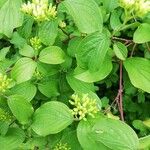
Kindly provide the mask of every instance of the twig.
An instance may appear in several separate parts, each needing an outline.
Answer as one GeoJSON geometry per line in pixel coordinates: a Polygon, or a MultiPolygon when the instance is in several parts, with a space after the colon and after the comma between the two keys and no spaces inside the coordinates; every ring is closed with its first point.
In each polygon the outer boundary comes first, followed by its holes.
{"type": "Polygon", "coordinates": [[[120,61],[120,74],[119,87],[119,92],[118,90],[119,94],[119,106],[120,110],[119,108],[120,112],[120,116],[122,121],[124,121],[123,107],[123,94],[122,96],[123,91],[123,87],[122,83],[123,77],[123,63],[124,62],[120,61]]]}
{"type": "Polygon", "coordinates": [[[116,37],[112,37],[113,40],[116,40],[125,42],[125,44],[133,43],[133,41],[128,39],[116,37]]]}
{"type": "Polygon", "coordinates": [[[131,52],[130,57],[132,57],[134,53],[135,49],[137,45],[138,44],[134,44],[134,45],[131,52]]]}
{"type": "Polygon", "coordinates": [[[148,43],[146,43],[147,48],[150,53],[150,47],[148,43]]]}

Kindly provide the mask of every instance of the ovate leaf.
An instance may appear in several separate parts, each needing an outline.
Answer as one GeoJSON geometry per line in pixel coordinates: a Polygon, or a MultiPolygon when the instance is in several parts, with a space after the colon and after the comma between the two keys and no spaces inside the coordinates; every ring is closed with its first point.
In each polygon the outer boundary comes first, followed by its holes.
{"type": "Polygon", "coordinates": [[[65,60],[65,54],[62,49],[56,46],[50,46],[46,48],[41,51],[39,58],[40,61],[44,63],[51,64],[60,64],[64,62],[65,60]]]}
{"type": "Polygon", "coordinates": [[[6,135],[4,136],[0,136],[0,148],[3,150],[13,150],[17,148],[21,145],[25,138],[25,134],[24,133],[21,129],[17,128],[9,128],[9,129],[6,135]]]}
{"type": "Polygon", "coordinates": [[[100,64],[101,66],[103,62],[109,47],[109,40],[107,36],[103,33],[96,32],[96,33],[91,34],[84,38],[81,42],[78,48],[77,49],[77,62],[81,68],[87,68],[91,71],[95,72],[99,70],[100,64]]]}
{"type": "Polygon", "coordinates": [[[27,101],[31,101],[34,97],[36,93],[37,89],[35,85],[30,83],[31,82],[26,81],[28,82],[24,82],[20,84],[18,84],[11,89],[11,92],[14,94],[20,95],[24,97],[27,101]]]}
{"type": "Polygon", "coordinates": [[[50,46],[48,45],[53,45],[57,36],[58,28],[58,23],[55,21],[46,21],[48,22],[43,22],[40,26],[39,31],[38,35],[39,33],[39,37],[43,44],[47,45],[50,46]]]}
{"type": "Polygon", "coordinates": [[[103,80],[106,76],[108,76],[111,71],[113,66],[112,67],[112,62],[110,57],[106,56],[104,61],[103,62],[99,67],[99,70],[95,72],[93,72],[89,70],[85,70],[80,68],[76,68],[74,75],[75,78],[84,82],[91,83],[103,80]]]}
{"type": "Polygon", "coordinates": [[[150,135],[146,136],[142,138],[139,139],[140,144],[139,149],[140,150],[149,150],[150,146],[150,135]]]}
{"type": "Polygon", "coordinates": [[[135,32],[133,37],[133,41],[136,43],[142,43],[149,42],[150,40],[150,33],[149,35],[150,31],[150,24],[144,23],[142,24],[141,24],[135,32]]]}
{"type": "Polygon", "coordinates": [[[0,61],[6,60],[5,59],[5,58],[7,54],[9,51],[10,47],[4,47],[4,48],[0,50],[0,61]]]}
{"type": "Polygon", "coordinates": [[[128,51],[126,46],[120,42],[118,42],[113,45],[113,49],[117,57],[121,60],[125,60],[127,57],[128,51]]]}
{"type": "Polygon", "coordinates": [[[92,33],[98,31],[102,31],[102,23],[103,25],[102,15],[100,9],[94,0],[79,0],[65,0],[63,3],[64,5],[67,9],[69,14],[73,17],[74,21],[78,28],[79,28],[80,32],[85,33],[92,33]]]}
{"type": "Polygon", "coordinates": [[[12,33],[14,28],[21,26],[23,22],[23,17],[21,12],[20,9],[22,2],[22,0],[7,0],[0,9],[0,33],[4,34],[9,37],[11,37],[12,33]]]}
{"type": "Polygon", "coordinates": [[[13,68],[11,74],[12,78],[16,80],[18,82],[16,83],[21,83],[31,79],[33,75],[34,71],[35,73],[36,66],[36,62],[29,58],[23,58],[19,59],[13,68]]]}
{"type": "Polygon", "coordinates": [[[8,104],[13,114],[21,124],[25,124],[29,123],[31,117],[33,113],[33,109],[31,104],[22,96],[17,95],[13,95],[9,97],[8,100],[8,104]]]}
{"type": "Polygon", "coordinates": [[[72,123],[73,119],[73,117],[68,107],[64,104],[60,102],[55,101],[51,101],[46,103],[36,110],[34,114],[32,128],[36,133],[42,136],[45,136],[51,134],[55,134],[61,131],[66,128],[66,127],[72,123]]]}
{"type": "Polygon", "coordinates": [[[85,122],[86,121],[81,121],[77,129],[77,133],[79,141],[82,146],[85,150],[90,150],[88,146],[92,147],[92,145],[95,149],[99,147],[99,149],[104,150],[137,150],[139,143],[138,138],[135,132],[126,124],[125,123],[118,120],[116,120],[105,118],[98,118],[94,119],[89,119],[89,121],[85,122]]]}
{"type": "Polygon", "coordinates": [[[149,93],[150,93],[150,60],[148,60],[144,58],[140,58],[136,57],[137,58],[131,58],[127,59],[124,63],[125,68],[127,71],[132,84],[136,87],[145,91],[149,93]]]}

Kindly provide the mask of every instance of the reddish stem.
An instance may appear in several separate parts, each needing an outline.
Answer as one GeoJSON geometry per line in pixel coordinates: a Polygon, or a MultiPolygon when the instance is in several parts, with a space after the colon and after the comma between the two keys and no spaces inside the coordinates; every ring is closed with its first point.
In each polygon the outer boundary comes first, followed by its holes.
{"type": "Polygon", "coordinates": [[[123,90],[123,86],[122,82],[123,78],[123,63],[124,62],[120,61],[120,74],[119,87],[119,92],[118,90],[119,96],[119,107],[121,120],[124,121],[123,107],[123,95],[122,94],[123,90]]]}

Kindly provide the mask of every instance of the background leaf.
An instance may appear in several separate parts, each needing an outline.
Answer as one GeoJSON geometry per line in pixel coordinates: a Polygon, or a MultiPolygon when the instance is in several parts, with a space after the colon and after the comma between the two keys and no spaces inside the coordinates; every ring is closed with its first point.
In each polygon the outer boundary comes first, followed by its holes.
{"type": "Polygon", "coordinates": [[[25,138],[25,136],[22,130],[18,128],[10,128],[6,135],[4,136],[0,136],[0,145],[1,149],[6,150],[13,150],[17,148],[21,145],[25,138]]]}
{"type": "Polygon", "coordinates": [[[84,68],[88,69],[93,72],[95,71],[95,72],[99,70],[100,64],[101,66],[103,62],[108,50],[109,46],[109,42],[110,42],[107,36],[103,33],[96,32],[96,33],[91,34],[84,38],[79,45],[77,49],[77,55],[76,53],[77,61],[78,65],[82,68],[84,69],[84,68]]]}
{"type": "Polygon", "coordinates": [[[100,9],[94,0],[83,0],[77,1],[79,0],[65,0],[63,3],[64,5],[67,9],[69,14],[73,17],[74,21],[79,29],[81,33],[92,33],[98,31],[102,31],[103,22],[101,13],[100,9]]]}
{"type": "Polygon", "coordinates": [[[144,59],[146,58],[140,58],[136,57],[134,58],[128,58],[124,63],[125,68],[127,71],[132,84],[136,87],[145,91],[149,93],[150,93],[150,77],[149,79],[150,75],[150,60],[144,59]]]}
{"type": "Polygon", "coordinates": [[[25,124],[29,123],[31,117],[33,113],[33,109],[31,104],[23,97],[18,95],[13,95],[9,97],[8,100],[8,104],[13,114],[21,124],[25,124]]]}
{"type": "Polygon", "coordinates": [[[142,24],[141,24],[135,32],[133,36],[133,41],[136,43],[142,43],[149,42],[150,40],[150,33],[149,35],[150,31],[150,24],[144,23],[142,24]]]}
{"type": "Polygon", "coordinates": [[[27,81],[31,79],[35,71],[36,67],[36,61],[35,63],[32,59],[28,58],[27,58],[23,57],[25,58],[20,58],[16,63],[11,72],[11,76],[15,81],[16,79],[17,83],[21,83],[27,81]]]}
{"type": "Polygon", "coordinates": [[[58,25],[57,21],[53,21],[54,20],[50,21],[44,22],[40,25],[38,36],[39,34],[39,37],[43,44],[48,45],[46,46],[53,45],[57,36],[58,30],[58,25]]]}
{"type": "Polygon", "coordinates": [[[20,10],[21,4],[22,4],[22,0],[7,0],[0,9],[0,33],[2,33],[9,37],[11,37],[12,33],[14,28],[21,26],[23,22],[23,15],[20,10]]]}
{"type": "Polygon", "coordinates": [[[62,49],[56,46],[50,46],[42,50],[39,56],[39,60],[44,63],[51,64],[60,64],[64,62],[65,60],[65,54],[62,50],[62,49]]]}

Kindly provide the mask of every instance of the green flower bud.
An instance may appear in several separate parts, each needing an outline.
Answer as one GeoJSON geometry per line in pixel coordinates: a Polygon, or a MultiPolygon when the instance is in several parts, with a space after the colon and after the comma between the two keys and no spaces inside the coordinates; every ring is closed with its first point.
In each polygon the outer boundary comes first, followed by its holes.
{"type": "Polygon", "coordinates": [[[48,2],[48,0],[32,0],[32,4],[29,0],[26,5],[26,3],[25,3],[22,5],[21,10],[21,11],[34,17],[35,20],[39,22],[52,19],[52,18],[56,18],[57,13],[56,8],[56,6],[52,6],[52,4],[49,5],[48,2]]]}
{"type": "Polygon", "coordinates": [[[79,95],[75,94],[73,94],[71,98],[73,99],[68,101],[71,102],[69,103],[75,107],[71,110],[71,111],[75,118],[79,120],[86,120],[86,118],[88,115],[94,118],[96,113],[98,113],[99,110],[97,106],[97,101],[94,99],[90,99],[88,96],[88,94],[84,94],[80,97],[79,95]]]}
{"type": "Polygon", "coordinates": [[[36,50],[38,50],[42,47],[41,40],[36,36],[30,39],[31,46],[36,50]]]}
{"type": "Polygon", "coordinates": [[[2,93],[7,92],[5,91],[11,87],[11,83],[12,79],[9,79],[5,74],[4,76],[1,72],[0,75],[0,93],[2,93]]]}
{"type": "Polygon", "coordinates": [[[65,143],[64,143],[61,142],[57,143],[53,150],[71,150],[71,148],[67,145],[69,144],[65,143]]]}

